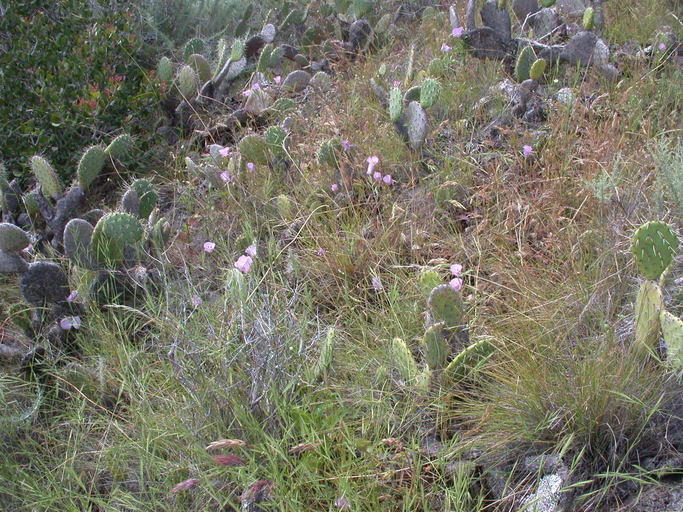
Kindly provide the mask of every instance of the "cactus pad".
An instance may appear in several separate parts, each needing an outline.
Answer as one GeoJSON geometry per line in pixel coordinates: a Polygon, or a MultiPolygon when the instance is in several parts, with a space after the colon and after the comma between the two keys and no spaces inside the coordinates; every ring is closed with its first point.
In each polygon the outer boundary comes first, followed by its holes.
{"type": "Polygon", "coordinates": [[[210,80],[212,77],[211,67],[206,59],[202,54],[194,54],[190,55],[186,61],[188,65],[192,67],[199,79],[202,84],[210,80]]]}
{"type": "Polygon", "coordinates": [[[87,190],[97,177],[104,166],[106,155],[104,150],[98,146],[90,146],[83,154],[79,162],[77,170],[78,182],[79,186],[84,190],[87,190]]]}
{"type": "Polygon", "coordinates": [[[432,290],[429,296],[428,303],[429,310],[435,322],[444,322],[446,327],[451,328],[462,325],[463,321],[463,310],[464,308],[461,293],[455,290],[448,285],[439,285],[432,290]]]}
{"type": "Polygon", "coordinates": [[[281,116],[286,114],[292,111],[297,107],[294,101],[288,98],[279,98],[272,104],[268,110],[275,115],[281,116]]]}
{"type": "Polygon", "coordinates": [[[63,240],[64,248],[66,256],[82,267],[91,269],[96,267],[96,263],[91,242],[92,235],[94,228],[90,223],[82,219],[76,218],[69,221],[64,229],[63,240]]]}
{"type": "Polygon", "coordinates": [[[241,39],[234,40],[231,48],[230,59],[231,62],[236,62],[240,60],[244,57],[245,49],[245,41],[241,39]]]}
{"type": "Polygon", "coordinates": [[[54,169],[46,159],[40,156],[33,156],[30,161],[31,168],[33,173],[40,184],[44,196],[56,199],[60,197],[63,191],[62,184],[54,169]]]}
{"type": "Polygon", "coordinates": [[[341,142],[338,138],[334,137],[322,143],[317,153],[317,160],[320,165],[326,165],[335,168],[339,168],[339,156],[343,148],[341,142]]]}
{"type": "Polygon", "coordinates": [[[403,100],[404,103],[409,103],[412,101],[419,101],[421,94],[421,86],[414,86],[409,88],[404,95],[403,100]]]}
{"type": "Polygon", "coordinates": [[[131,185],[131,189],[135,191],[139,200],[138,215],[140,219],[147,219],[156,205],[158,200],[157,194],[150,182],[144,179],[137,179],[131,185]]]}
{"type": "Polygon", "coordinates": [[[656,284],[650,281],[646,281],[641,284],[636,300],[635,321],[635,341],[638,346],[652,347],[656,342],[658,338],[660,325],[659,320],[660,313],[664,308],[661,290],[656,284]]]}
{"type": "Polygon", "coordinates": [[[64,302],[70,293],[67,276],[61,267],[53,262],[43,261],[39,261],[30,264],[28,270],[22,275],[19,285],[23,298],[30,304],[44,307],[47,303],[58,304],[64,302]]]}
{"type": "Polygon", "coordinates": [[[591,6],[585,9],[583,15],[582,22],[584,30],[589,31],[594,28],[594,10],[591,6]]]}
{"type": "Polygon", "coordinates": [[[529,74],[530,78],[534,80],[539,80],[542,76],[545,71],[546,67],[546,59],[537,59],[533,64],[530,69],[529,74]]]}
{"type": "Polygon", "coordinates": [[[423,354],[428,366],[432,370],[438,370],[443,368],[448,360],[450,349],[443,332],[444,323],[438,323],[429,327],[425,333],[422,342],[422,346],[423,354]]]}
{"type": "Polygon", "coordinates": [[[411,101],[407,107],[405,119],[408,137],[411,148],[418,149],[422,147],[425,140],[427,129],[427,117],[425,112],[422,108],[419,103],[415,101],[411,101]]]}
{"type": "Polygon", "coordinates": [[[114,267],[123,261],[123,250],[126,245],[131,245],[140,241],[143,236],[143,230],[139,221],[134,217],[128,214],[119,212],[107,214],[100,219],[94,229],[92,236],[92,244],[95,255],[98,261],[114,267]]]}
{"type": "Polygon", "coordinates": [[[257,71],[263,72],[267,71],[271,64],[271,56],[274,49],[272,44],[266,44],[262,50],[258,60],[257,67],[257,71]]]}
{"type": "Polygon", "coordinates": [[[441,93],[441,87],[439,83],[436,79],[432,78],[428,78],[423,82],[421,86],[420,97],[420,104],[422,108],[427,109],[433,106],[438,100],[441,93]]]}
{"type": "Polygon", "coordinates": [[[163,81],[168,82],[172,80],[173,76],[173,66],[172,62],[168,57],[164,56],[159,61],[157,65],[157,78],[163,81]]]}
{"type": "Polygon", "coordinates": [[[183,58],[187,62],[191,56],[191,55],[195,54],[199,54],[203,53],[204,49],[204,43],[201,39],[197,38],[193,38],[187,42],[184,49],[184,53],[183,58]]]}
{"type": "Polygon", "coordinates": [[[185,65],[180,68],[176,77],[177,88],[184,97],[188,98],[194,95],[198,86],[198,76],[192,67],[188,65],[185,65]]]}
{"type": "Polygon", "coordinates": [[[677,370],[683,370],[683,322],[668,311],[661,311],[660,318],[661,328],[667,351],[667,360],[669,364],[677,370]]]}
{"type": "Polygon", "coordinates": [[[392,122],[397,122],[402,114],[403,104],[402,98],[401,91],[398,87],[394,87],[390,92],[389,101],[389,112],[390,118],[392,122]]]}
{"type": "Polygon", "coordinates": [[[671,263],[676,253],[679,243],[678,236],[668,224],[660,221],[652,221],[642,225],[637,229],[632,238],[631,251],[635,261],[645,279],[657,280],[671,263]]]}
{"type": "Polygon", "coordinates": [[[418,376],[418,368],[409,349],[404,341],[404,340],[395,337],[389,345],[388,349],[389,359],[394,368],[402,380],[406,383],[411,383],[418,376]]]}
{"type": "Polygon", "coordinates": [[[273,155],[281,158],[287,155],[285,144],[287,133],[281,126],[272,126],[266,129],[263,136],[268,148],[273,155]]]}
{"type": "Polygon", "coordinates": [[[530,78],[530,71],[536,59],[532,46],[526,46],[519,52],[515,66],[515,80],[520,83],[530,78]]]}
{"type": "Polygon", "coordinates": [[[114,138],[104,151],[106,154],[112,158],[119,159],[129,153],[134,143],[133,138],[128,134],[124,133],[114,138]]]}
{"type": "Polygon", "coordinates": [[[265,140],[260,135],[247,135],[238,143],[238,148],[243,160],[245,163],[250,162],[261,165],[267,165],[269,162],[268,151],[268,147],[265,140]]]}
{"type": "Polygon", "coordinates": [[[446,368],[444,372],[444,380],[450,384],[456,384],[470,377],[493,354],[495,347],[487,340],[481,340],[474,343],[461,352],[446,368]]]}
{"type": "Polygon", "coordinates": [[[0,223],[0,250],[8,254],[17,253],[28,247],[30,243],[29,235],[22,229],[10,223],[0,223]]]}

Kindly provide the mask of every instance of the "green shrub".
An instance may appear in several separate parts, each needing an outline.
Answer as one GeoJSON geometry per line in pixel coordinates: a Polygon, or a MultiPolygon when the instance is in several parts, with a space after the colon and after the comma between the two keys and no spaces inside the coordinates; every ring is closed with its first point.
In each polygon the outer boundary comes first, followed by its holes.
{"type": "Polygon", "coordinates": [[[29,174],[28,158],[37,153],[44,155],[67,180],[74,171],[81,149],[92,144],[99,138],[108,138],[123,127],[135,135],[144,124],[143,113],[149,110],[148,103],[155,100],[154,95],[146,94],[147,81],[143,70],[135,60],[143,46],[135,34],[135,19],[132,13],[114,3],[104,3],[100,13],[92,11],[88,2],[77,0],[40,1],[36,0],[16,0],[7,4],[5,15],[0,18],[0,88],[0,125],[3,135],[0,139],[0,154],[10,173],[21,177],[29,174]]]}

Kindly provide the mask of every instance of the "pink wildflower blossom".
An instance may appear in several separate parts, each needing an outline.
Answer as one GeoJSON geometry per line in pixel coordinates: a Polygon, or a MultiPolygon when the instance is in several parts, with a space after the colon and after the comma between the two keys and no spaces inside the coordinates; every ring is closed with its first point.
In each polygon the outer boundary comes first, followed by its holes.
{"type": "Polygon", "coordinates": [[[234,264],[235,268],[244,273],[250,272],[249,271],[253,262],[252,257],[243,255],[238,258],[238,259],[234,264]]]}
{"type": "Polygon", "coordinates": [[[524,145],[522,149],[523,154],[525,158],[529,157],[533,150],[533,148],[529,145],[524,145]]]}
{"type": "Polygon", "coordinates": [[[382,181],[386,184],[391,185],[393,182],[392,176],[389,174],[383,176],[382,181]]]}
{"type": "Polygon", "coordinates": [[[462,265],[460,264],[452,264],[450,267],[450,271],[452,275],[457,277],[458,276],[461,274],[462,270],[462,265]]]}
{"type": "Polygon", "coordinates": [[[68,316],[70,317],[65,317],[60,320],[60,327],[65,330],[75,329],[79,329],[81,326],[81,320],[79,316],[68,316]]]}
{"type": "Polygon", "coordinates": [[[208,241],[203,244],[203,249],[206,253],[210,253],[214,251],[216,244],[212,242],[208,241]]]}
{"type": "Polygon", "coordinates": [[[338,183],[337,185],[336,183],[331,185],[331,191],[336,192],[337,192],[339,188],[338,183]]]}
{"type": "Polygon", "coordinates": [[[464,32],[464,27],[460,26],[453,28],[453,29],[451,33],[452,37],[456,38],[460,38],[463,36],[464,32]]]}
{"type": "Polygon", "coordinates": [[[449,285],[453,290],[457,291],[461,290],[463,282],[462,278],[456,277],[450,281],[449,285]]]}
{"type": "Polygon", "coordinates": [[[251,257],[256,257],[257,252],[257,248],[255,244],[252,244],[245,249],[245,254],[251,257]]]}
{"type": "Polygon", "coordinates": [[[224,147],[219,150],[219,154],[223,157],[226,158],[230,155],[230,150],[228,147],[224,147]]]}
{"type": "Polygon", "coordinates": [[[228,171],[224,171],[220,173],[220,179],[225,183],[230,183],[231,181],[231,177],[228,171]]]}
{"type": "Polygon", "coordinates": [[[441,46],[440,51],[444,53],[449,52],[452,48],[445,43],[444,42],[441,46]]]}
{"type": "Polygon", "coordinates": [[[377,156],[371,156],[366,159],[368,164],[367,173],[368,175],[372,175],[374,169],[379,162],[379,157],[377,156]]]}

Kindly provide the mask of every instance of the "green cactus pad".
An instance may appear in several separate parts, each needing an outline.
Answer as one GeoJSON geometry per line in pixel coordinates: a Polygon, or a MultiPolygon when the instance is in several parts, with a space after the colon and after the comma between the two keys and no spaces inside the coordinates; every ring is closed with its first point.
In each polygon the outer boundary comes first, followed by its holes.
{"type": "Polygon", "coordinates": [[[433,77],[443,77],[446,73],[448,69],[449,65],[449,60],[446,58],[435,58],[430,61],[427,70],[428,74],[433,77]]]}
{"type": "Polygon", "coordinates": [[[637,347],[642,347],[651,348],[657,342],[660,326],[659,321],[660,313],[664,308],[663,300],[661,290],[656,284],[651,281],[646,281],[641,284],[636,300],[635,315],[635,339],[637,347]]]}
{"type": "Polygon", "coordinates": [[[530,71],[536,59],[532,46],[526,46],[519,52],[515,66],[515,80],[520,83],[530,78],[530,71]]]}
{"type": "Polygon", "coordinates": [[[172,81],[173,75],[173,63],[168,57],[164,56],[159,61],[157,65],[157,78],[163,81],[168,82],[172,81]]]}
{"type": "Polygon", "coordinates": [[[424,110],[417,101],[411,101],[406,109],[405,119],[408,135],[409,143],[412,149],[420,149],[424,144],[427,131],[427,117],[424,110]]]}
{"type": "Polygon", "coordinates": [[[24,230],[13,224],[7,223],[0,223],[0,250],[6,253],[17,253],[28,247],[30,244],[30,239],[28,235],[24,230]]]}
{"type": "Polygon", "coordinates": [[[451,328],[462,325],[463,321],[463,310],[464,308],[461,293],[444,284],[436,287],[431,291],[428,301],[428,307],[435,322],[444,322],[446,327],[451,328]]]}
{"type": "Polygon", "coordinates": [[[427,364],[431,370],[440,370],[445,366],[450,354],[449,346],[446,340],[443,329],[446,326],[442,323],[438,323],[429,327],[425,333],[422,342],[422,351],[427,364]]]}
{"type": "Polygon", "coordinates": [[[583,14],[582,23],[584,30],[589,31],[594,28],[594,11],[593,7],[589,7],[585,9],[583,14]]]}
{"type": "Polygon", "coordinates": [[[283,116],[288,113],[296,109],[296,103],[292,100],[288,98],[279,98],[269,107],[268,112],[274,115],[279,116],[283,116]]]}
{"type": "Polygon", "coordinates": [[[465,349],[446,367],[443,377],[445,382],[451,385],[459,383],[473,375],[490,357],[494,353],[495,349],[494,345],[487,340],[481,340],[474,343],[465,349]]]}
{"type": "Polygon", "coordinates": [[[92,269],[96,267],[96,262],[91,242],[94,229],[90,223],[82,219],[76,218],[69,221],[65,227],[63,235],[63,240],[65,255],[72,260],[78,265],[85,268],[92,269]]]}
{"type": "Polygon", "coordinates": [[[110,157],[115,159],[119,159],[128,154],[131,150],[134,144],[133,138],[128,134],[124,133],[114,138],[104,151],[106,155],[110,156],[110,157]]]}
{"type": "Polygon", "coordinates": [[[191,55],[196,54],[202,54],[204,51],[204,43],[201,39],[197,38],[193,38],[187,42],[185,46],[184,51],[183,58],[187,63],[191,55]]]}
{"type": "Polygon", "coordinates": [[[546,59],[537,59],[531,67],[529,73],[530,78],[535,80],[539,80],[542,76],[545,71],[546,67],[546,59]]]}
{"type": "Polygon", "coordinates": [[[420,97],[420,104],[424,110],[432,107],[438,100],[441,93],[441,87],[439,83],[436,79],[432,78],[428,78],[423,82],[421,86],[420,97]]]}
{"type": "Polygon", "coordinates": [[[240,60],[244,57],[245,47],[245,41],[241,39],[235,39],[232,44],[230,56],[230,62],[236,62],[240,60]]]}
{"type": "Polygon", "coordinates": [[[258,62],[257,67],[257,71],[263,72],[267,71],[271,64],[271,56],[274,49],[272,44],[267,44],[261,51],[258,62]]]}
{"type": "Polygon", "coordinates": [[[77,170],[78,184],[86,192],[90,186],[100,173],[104,166],[106,157],[105,152],[100,146],[90,146],[83,154],[79,162],[77,170]]]}
{"type": "Polygon", "coordinates": [[[44,196],[54,199],[58,199],[62,195],[63,191],[62,184],[54,169],[46,159],[40,156],[33,156],[30,161],[31,170],[41,186],[41,190],[44,196]]]}
{"type": "Polygon", "coordinates": [[[421,94],[421,86],[413,86],[407,90],[403,97],[403,103],[409,103],[412,101],[419,101],[421,94]]]}
{"type": "Polygon", "coordinates": [[[322,143],[317,153],[317,160],[319,164],[329,166],[335,168],[339,168],[339,156],[343,148],[341,142],[338,138],[334,137],[322,143]]]}
{"type": "Polygon", "coordinates": [[[188,98],[192,97],[195,93],[198,86],[198,76],[192,67],[188,65],[185,65],[180,68],[176,77],[176,81],[177,87],[183,97],[188,98]]]}
{"type": "Polygon", "coordinates": [[[40,208],[37,200],[34,194],[30,193],[22,196],[22,201],[26,212],[31,218],[35,218],[39,213],[40,208]]]}
{"type": "Polygon", "coordinates": [[[442,280],[440,276],[436,271],[432,270],[427,270],[420,273],[419,280],[420,288],[424,296],[428,299],[430,294],[433,289],[442,284],[442,280]]]}
{"type": "Polygon", "coordinates": [[[409,349],[404,341],[399,338],[394,338],[388,347],[388,353],[390,362],[402,380],[406,383],[412,383],[418,375],[418,368],[409,349]]]}
{"type": "Polygon", "coordinates": [[[660,321],[662,333],[666,345],[667,353],[667,363],[677,370],[683,370],[683,322],[674,315],[667,311],[660,312],[660,321]]]}
{"type": "Polygon", "coordinates": [[[156,205],[158,200],[157,194],[152,185],[148,180],[142,179],[138,179],[133,182],[130,187],[136,192],[139,200],[139,207],[138,214],[140,219],[147,219],[156,205]]]}
{"type": "Polygon", "coordinates": [[[556,0],[539,0],[539,4],[543,7],[544,7],[548,8],[553,6],[556,2],[556,0]]]}
{"type": "Polygon", "coordinates": [[[128,214],[118,212],[108,214],[100,219],[94,229],[92,236],[92,246],[96,257],[99,262],[112,266],[119,265],[123,259],[123,250],[126,245],[132,245],[142,240],[143,234],[143,229],[139,221],[134,217],[128,214]]]}
{"type": "Polygon", "coordinates": [[[282,158],[287,155],[285,144],[287,136],[287,132],[281,126],[271,126],[265,131],[263,136],[269,150],[274,156],[282,158]]]}
{"type": "Polygon", "coordinates": [[[286,221],[292,219],[294,215],[295,211],[295,205],[288,196],[282,194],[276,197],[276,207],[280,218],[286,221]]]}
{"type": "Polygon", "coordinates": [[[402,114],[403,106],[402,96],[401,91],[398,87],[391,88],[389,99],[389,112],[390,118],[392,122],[397,122],[402,114]]]}
{"type": "Polygon", "coordinates": [[[669,225],[661,221],[651,221],[640,226],[633,235],[631,247],[631,252],[640,271],[646,279],[657,280],[670,265],[677,251],[679,243],[678,236],[669,225]]]}
{"type": "Polygon", "coordinates": [[[201,84],[205,83],[211,79],[212,75],[211,68],[208,62],[204,56],[200,54],[191,54],[186,61],[188,65],[190,65],[197,75],[201,84]]]}
{"type": "Polygon", "coordinates": [[[239,142],[238,147],[239,151],[245,164],[248,162],[261,165],[267,165],[269,162],[268,151],[268,147],[264,138],[258,135],[247,135],[239,142]]]}

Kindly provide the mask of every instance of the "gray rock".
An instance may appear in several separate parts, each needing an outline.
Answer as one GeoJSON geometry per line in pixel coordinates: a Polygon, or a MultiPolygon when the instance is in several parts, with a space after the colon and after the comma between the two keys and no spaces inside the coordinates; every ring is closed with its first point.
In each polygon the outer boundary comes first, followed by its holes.
{"type": "Polygon", "coordinates": [[[540,39],[547,37],[549,34],[554,33],[557,29],[563,25],[562,21],[556,9],[552,8],[543,8],[536,13],[531,19],[530,21],[536,37],[540,39]]]}
{"type": "Polygon", "coordinates": [[[417,101],[413,101],[409,103],[405,113],[405,122],[407,130],[408,138],[411,148],[416,149],[421,148],[424,143],[427,129],[427,117],[425,112],[417,101]]]}
{"type": "Polygon", "coordinates": [[[9,254],[4,252],[0,250],[0,273],[23,273],[28,269],[28,265],[24,259],[18,254],[9,254]]]}
{"type": "Polygon", "coordinates": [[[524,501],[525,509],[529,512],[555,512],[559,505],[561,494],[560,494],[564,481],[562,477],[556,474],[552,474],[542,478],[535,493],[529,496],[524,501]]]}
{"type": "Polygon", "coordinates": [[[311,75],[307,72],[302,70],[295,70],[290,73],[285,79],[282,84],[282,88],[288,88],[296,92],[300,92],[304,90],[309,84],[311,79],[311,75]]]}
{"type": "Polygon", "coordinates": [[[576,95],[572,89],[567,87],[561,89],[556,93],[555,98],[557,102],[572,109],[576,102],[576,95]]]}
{"type": "Polygon", "coordinates": [[[372,34],[372,29],[369,23],[364,19],[359,19],[352,23],[349,29],[349,40],[355,49],[358,50],[364,48],[369,39],[372,34]]]}
{"type": "Polygon", "coordinates": [[[507,9],[498,9],[496,0],[488,0],[480,11],[483,24],[493,29],[502,41],[511,41],[511,21],[507,9]]]}
{"type": "Polygon", "coordinates": [[[534,14],[539,11],[538,0],[514,0],[512,7],[513,11],[515,15],[521,23],[524,23],[527,17],[534,14]]]}
{"type": "Polygon", "coordinates": [[[603,75],[607,80],[617,80],[620,76],[620,72],[614,65],[607,63],[602,65],[598,68],[603,75]]]}
{"type": "Polygon", "coordinates": [[[67,276],[61,267],[54,263],[46,261],[40,261],[29,264],[28,268],[21,278],[19,284],[22,295],[25,300],[32,305],[43,306],[49,303],[58,304],[65,301],[70,293],[67,276]]]}
{"type": "Polygon", "coordinates": [[[473,55],[478,58],[486,58],[502,60],[507,56],[506,46],[501,38],[495,30],[486,26],[467,31],[464,37],[466,42],[471,48],[473,55]]]}
{"type": "Polygon", "coordinates": [[[581,31],[570,39],[561,53],[560,57],[562,61],[571,65],[579,65],[583,67],[590,65],[593,61],[596,44],[598,40],[598,36],[594,33],[590,31],[581,31]]]}
{"type": "Polygon", "coordinates": [[[592,64],[597,67],[601,67],[607,65],[609,60],[610,54],[610,50],[606,43],[602,39],[598,38],[596,41],[593,53],[592,60],[592,64]]]}
{"type": "Polygon", "coordinates": [[[577,18],[582,16],[585,9],[591,5],[591,0],[557,0],[556,5],[560,12],[570,17],[577,18]]]}

